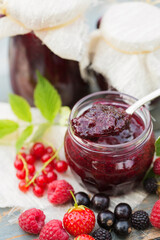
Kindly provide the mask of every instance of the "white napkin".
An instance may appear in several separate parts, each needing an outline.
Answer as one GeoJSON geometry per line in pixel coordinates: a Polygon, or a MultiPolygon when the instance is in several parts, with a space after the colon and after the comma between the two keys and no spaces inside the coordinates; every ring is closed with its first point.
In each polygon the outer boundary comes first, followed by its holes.
{"type": "MultiPolygon", "coordinates": [[[[9,215],[9,223],[14,224],[17,220],[17,214],[15,217],[14,212],[19,207],[23,210],[28,209],[33,207],[42,209],[46,215],[46,222],[52,219],[57,219],[62,220],[65,213],[69,208],[71,204],[67,204],[60,206],[55,206],[48,202],[46,194],[44,197],[40,198],[35,197],[31,191],[25,194],[21,192],[18,188],[18,183],[19,181],[16,177],[16,171],[13,165],[15,157],[16,152],[14,146],[6,146],[0,145],[0,190],[0,207],[13,207],[9,215]]],[[[113,210],[116,205],[121,202],[125,202],[130,204],[133,209],[142,202],[147,195],[140,187],[131,192],[128,194],[118,197],[112,197],[110,209],[113,210]]],[[[44,136],[44,140],[49,142],[53,144],[57,148],[62,144],[66,130],[66,127],[53,126],[44,136]]],[[[60,174],[57,179],[64,179],[70,183],[74,188],[76,192],[80,191],[84,191],[91,196],[93,195],[77,183],[70,170],[69,170],[64,174],[60,174]]],[[[0,103],[0,118],[7,119],[5,118],[14,120],[16,119],[11,110],[9,104],[4,104],[0,103]]],[[[43,122],[43,120],[36,109],[31,109],[34,116],[34,121],[39,122],[43,122]]],[[[63,148],[59,154],[61,159],[65,159],[63,148]]],[[[14,140],[15,136],[14,134],[9,138],[14,140]]],[[[2,138],[1,142],[4,141],[2,138]]]]}
{"type": "Polygon", "coordinates": [[[91,63],[91,68],[106,77],[109,85],[120,91],[134,96],[140,98],[148,94],[154,90],[160,87],[160,8],[141,2],[127,2],[113,5],[108,9],[102,19],[100,29],[92,33],[89,41],[87,50],[81,62],[81,68],[82,74],[85,78],[88,77],[86,67],[91,63]]]}
{"type": "Polygon", "coordinates": [[[40,38],[44,44],[45,44],[56,54],[63,58],[71,59],[76,60],[80,60],[82,49],[83,51],[83,43],[86,38],[87,30],[87,26],[85,23],[84,14],[87,8],[92,4],[96,2],[96,0],[57,0],[22,0],[0,0],[0,13],[7,15],[0,19],[0,38],[4,37],[11,36],[28,33],[32,31],[34,32],[36,36],[40,38]]]}

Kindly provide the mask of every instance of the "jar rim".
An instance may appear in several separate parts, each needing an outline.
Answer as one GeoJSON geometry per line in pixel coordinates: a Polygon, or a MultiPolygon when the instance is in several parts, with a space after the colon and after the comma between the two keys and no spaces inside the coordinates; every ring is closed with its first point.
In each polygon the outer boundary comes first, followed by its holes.
{"type": "Polygon", "coordinates": [[[74,114],[79,106],[81,106],[85,101],[89,100],[89,98],[95,97],[99,95],[108,94],[118,96],[125,100],[124,96],[125,97],[131,100],[136,101],[137,101],[137,99],[131,95],[120,92],[114,91],[100,91],[93,93],[86,96],[79,100],[74,106],[71,112],[69,119],[69,125],[68,130],[70,135],[75,142],[83,148],[85,148],[88,152],[88,150],[97,152],[97,150],[101,152],[105,152],[106,154],[106,150],[110,152],[115,151],[116,148],[116,152],[127,148],[130,149],[134,147],[132,146],[141,146],[142,143],[146,140],[146,136],[147,136],[152,132],[153,128],[151,117],[150,113],[146,106],[142,106],[137,110],[134,112],[139,116],[141,120],[143,120],[141,116],[136,112],[141,109],[141,112],[146,120],[146,125],[144,121],[143,121],[145,129],[144,130],[139,136],[129,142],[117,144],[109,145],[111,144],[101,144],[87,141],[87,140],[82,139],[74,134],[73,129],[72,131],[71,121],[73,118],[74,114]],[[94,146],[94,151],[93,149],[94,146]]]}

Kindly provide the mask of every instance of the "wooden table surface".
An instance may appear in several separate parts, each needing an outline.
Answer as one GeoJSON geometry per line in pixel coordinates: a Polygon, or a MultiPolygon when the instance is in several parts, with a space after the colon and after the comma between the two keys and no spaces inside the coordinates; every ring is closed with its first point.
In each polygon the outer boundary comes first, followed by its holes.
{"type": "MultiPolygon", "coordinates": [[[[13,224],[11,225],[8,221],[8,213],[10,212],[10,208],[6,208],[4,209],[0,209],[0,240],[32,240],[36,238],[32,235],[27,234],[21,230],[18,224],[13,224]]],[[[160,229],[159,231],[151,227],[147,230],[143,232],[141,231],[139,231],[133,230],[131,234],[126,240],[142,240],[140,239],[146,240],[150,240],[155,238],[160,237],[160,229]]],[[[158,196],[154,195],[150,195],[135,209],[140,210],[144,210],[150,213],[153,205],[158,199],[158,196]]],[[[114,240],[122,240],[122,238],[119,238],[112,233],[113,239],[114,240]]],[[[18,214],[20,212],[16,211],[18,212],[14,214],[18,214]]]]}

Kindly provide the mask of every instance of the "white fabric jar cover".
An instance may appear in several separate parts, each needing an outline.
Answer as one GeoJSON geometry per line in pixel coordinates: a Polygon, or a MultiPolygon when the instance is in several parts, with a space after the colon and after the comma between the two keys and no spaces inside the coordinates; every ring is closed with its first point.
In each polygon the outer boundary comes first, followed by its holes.
{"type": "Polygon", "coordinates": [[[102,74],[107,80],[109,85],[120,91],[134,96],[140,98],[160,87],[160,10],[158,7],[150,5],[146,3],[138,2],[126,2],[123,3],[112,5],[107,11],[103,17],[101,22],[100,29],[94,31],[91,35],[86,52],[81,62],[81,67],[82,75],[86,78],[88,77],[86,69],[89,66],[97,72],[102,74]]]}
{"type": "Polygon", "coordinates": [[[44,44],[46,44],[49,49],[59,56],[63,58],[75,60],[80,60],[82,52],[83,47],[83,43],[86,38],[87,30],[87,26],[85,22],[84,14],[87,8],[96,1],[92,0],[39,0],[0,0],[0,14],[6,15],[0,19],[0,38],[28,33],[33,31],[36,36],[41,39],[44,44]]]}

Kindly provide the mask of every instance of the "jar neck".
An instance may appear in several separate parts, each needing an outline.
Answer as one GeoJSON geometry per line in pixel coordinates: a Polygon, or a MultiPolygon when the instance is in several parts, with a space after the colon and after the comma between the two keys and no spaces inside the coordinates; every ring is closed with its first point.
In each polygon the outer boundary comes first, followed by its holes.
{"type": "MultiPolygon", "coordinates": [[[[107,154],[111,154],[116,152],[116,154],[123,154],[125,149],[125,152],[130,152],[142,147],[145,143],[151,136],[153,132],[153,125],[151,121],[150,113],[146,107],[142,107],[136,111],[136,113],[141,120],[142,120],[144,125],[144,129],[142,133],[134,139],[128,142],[114,145],[105,144],[101,144],[93,142],[88,141],[80,138],[75,135],[73,131],[71,122],[73,118],[77,116],[79,112],[83,111],[85,109],[86,105],[86,100],[90,105],[92,102],[92,97],[100,95],[105,93],[117,96],[119,93],[113,91],[109,92],[110,91],[105,91],[103,92],[99,92],[94,94],[90,94],[90,95],[80,100],[74,107],[71,113],[69,121],[69,125],[68,132],[70,136],[75,143],[75,144],[84,149],[87,151],[95,152],[99,152],[107,154]]],[[[135,103],[136,99],[128,95],[124,94],[122,94],[124,97],[129,98],[134,101],[135,103]]]]}

